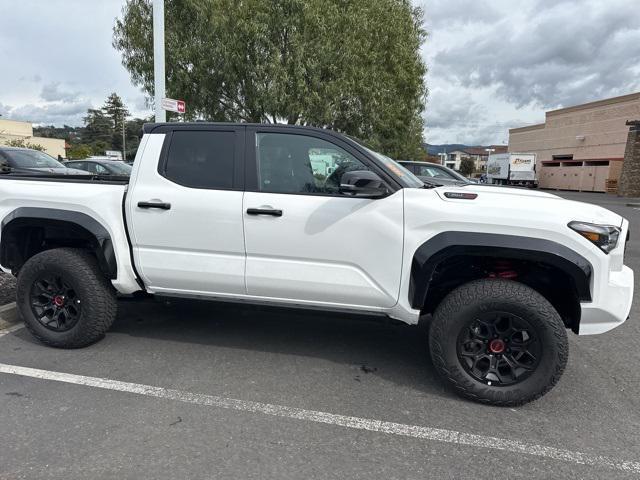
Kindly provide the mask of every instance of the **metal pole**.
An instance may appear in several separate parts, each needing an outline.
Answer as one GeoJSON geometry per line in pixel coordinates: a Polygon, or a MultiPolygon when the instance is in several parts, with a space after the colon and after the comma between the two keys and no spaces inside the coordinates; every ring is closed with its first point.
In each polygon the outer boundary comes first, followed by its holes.
{"type": "Polygon", "coordinates": [[[123,108],[122,115],[122,145],[123,161],[127,162],[126,161],[126,144],[125,125],[126,119],[125,117],[124,110],[123,108]]]}
{"type": "Polygon", "coordinates": [[[164,0],[153,0],[153,34],[154,56],[154,88],[155,122],[166,122],[166,113],[161,104],[163,98],[165,98],[165,67],[164,34],[164,0]]]}

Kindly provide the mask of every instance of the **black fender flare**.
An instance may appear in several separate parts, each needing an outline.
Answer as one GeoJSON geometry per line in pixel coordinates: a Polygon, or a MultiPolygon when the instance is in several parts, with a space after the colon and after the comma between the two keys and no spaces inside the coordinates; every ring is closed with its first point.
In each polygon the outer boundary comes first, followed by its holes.
{"type": "Polygon", "coordinates": [[[591,263],[576,252],[565,246],[550,240],[510,235],[454,231],[449,231],[436,235],[419,246],[414,254],[412,262],[409,289],[409,301],[412,308],[421,309],[425,303],[433,274],[438,264],[450,257],[464,255],[529,260],[548,264],[560,269],[572,279],[576,288],[576,293],[580,301],[591,301],[591,278],[593,269],[591,263]]]}
{"type": "Polygon", "coordinates": [[[2,233],[0,240],[0,264],[8,266],[8,250],[7,243],[4,239],[11,236],[12,231],[23,226],[37,225],[48,226],[57,226],[64,224],[79,227],[87,231],[96,239],[95,252],[100,268],[110,278],[114,280],[117,276],[117,263],[112,239],[106,228],[98,221],[85,213],[67,210],[35,207],[19,207],[4,217],[1,223],[2,233]]]}

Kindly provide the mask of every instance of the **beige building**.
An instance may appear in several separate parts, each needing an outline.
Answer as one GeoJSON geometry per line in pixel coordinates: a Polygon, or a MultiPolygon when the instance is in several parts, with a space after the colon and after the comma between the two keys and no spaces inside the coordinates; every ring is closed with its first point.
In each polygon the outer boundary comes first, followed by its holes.
{"type": "Polygon", "coordinates": [[[606,191],[608,185],[613,186],[620,176],[629,126],[625,124],[627,120],[640,119],[640,93],[627,95],[546,112],[545,123],[518,128],[509,130],[509,152],[518,153],[535,153],[537,158],[539,184],[541,188],[593,191],[606,191]]]}
{"type": "Polygon", "coordinates": [[[66,156],[65,147],[65,140],[59,139],[40,137],[34,137],[32,124],[28,122],[0,119],[0,145],[3,145],[12,140],[22,140],[26,143],[40,145],[44,148],[45,152],[57,159],[59,154],[62,158],[66,156]]]}

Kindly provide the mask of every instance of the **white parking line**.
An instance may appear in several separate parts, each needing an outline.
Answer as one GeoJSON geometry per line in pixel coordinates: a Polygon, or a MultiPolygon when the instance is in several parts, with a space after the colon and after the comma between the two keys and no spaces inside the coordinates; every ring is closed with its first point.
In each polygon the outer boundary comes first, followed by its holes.
{"type": "Polygon", "coordinates": [[[584,465],[609,468],[621,471],[640,474],[640,462],[619,460],[609,457],[578,452],[541,445],[524,443],[519,441],[466,433],[451,430],[403,424],[371,419],[348,416],[271,404],[247,401],[210,395],[186,392],[177,390],[101,378],[64,373],[11,365],[0,363],[0,373],[16,375],[149,396],[194,404],[262,414],[293,419],[340,426],[349,428],[468,446],[492,449],[521,454],[525,454],[584,465]]]}

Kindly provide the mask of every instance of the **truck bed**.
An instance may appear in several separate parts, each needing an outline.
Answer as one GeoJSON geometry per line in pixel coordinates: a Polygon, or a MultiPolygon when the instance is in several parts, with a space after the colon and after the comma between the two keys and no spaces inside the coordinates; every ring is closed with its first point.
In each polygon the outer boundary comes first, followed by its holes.
{"type": "Polygon", "coordinates": [[[112,283],[122,293],[131,293],[139,289],[133,269],[125,220],[123,213],[123,202],[128,186],[128,177],[110,177],[107,181],[104,176],[30,175],[0,175],[0,217],[6,222],[17,216],[27,216],[38,212],[48,218],[62,218],[73,215],[75,211],[84,214],[96,220],[107,230],[111,238],[118,266],[117,277],[112,283]]]}

